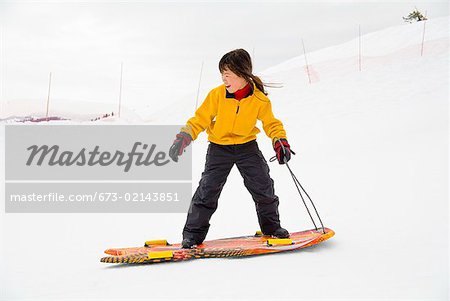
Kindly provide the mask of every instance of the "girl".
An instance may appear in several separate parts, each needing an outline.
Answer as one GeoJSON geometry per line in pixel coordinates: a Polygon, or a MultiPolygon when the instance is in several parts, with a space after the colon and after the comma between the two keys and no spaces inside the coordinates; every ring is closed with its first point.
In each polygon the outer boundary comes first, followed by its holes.
{"type": "Polygon", "coordinates": [[[235,163],[244,180],[244,184],[252,196],[255,203],[259,224],[264,235],[270,235],[280,238],[289,238],[289,232],[280,226],[278,207],[279,202],[278,198],[274,193],[274,183],[269,174],[269,168],[256,142],[256,135],[261,131],[255,126],[258,119],[262,121],[264,131],[272,140],[278,161],[282,164],[290,160],[291,152],[283,125],[272,113],[271,104],[260,78],[252,74],[252,64],[250,56],[244,49],[236,49],[224,55],[219,63],[223,84],[211,90],[202,104],[181,130],[170,149],[169,155],[176,162],[183,151],[205,128],[210,142],[208,147],[205,168],[197,189],[192,199],[186,223],[183,230],[182,248],[192,248],[202,243],[206,236],[210,225],[209,221],[217,206],[219,197],[231,169],[235,163]]]}

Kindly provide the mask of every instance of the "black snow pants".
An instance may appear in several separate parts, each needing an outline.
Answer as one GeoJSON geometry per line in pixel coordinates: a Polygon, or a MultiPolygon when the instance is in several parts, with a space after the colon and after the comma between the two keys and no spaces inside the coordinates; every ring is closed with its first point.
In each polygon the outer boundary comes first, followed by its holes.
{"type": "Polygon", "coordinates": [[[199,244],[203,242],[208,232],[210,218],[217,208],[219,196],[231,170],[235,163],[244,180],[244,184],[252,196],[255,203],[258,220],[262,233],[270,235],[280,227],[278,208],[279,201],[277,196],[274,193],[274,183],[269,174],[269,168],[267,163],[258,147],[256,140],[242,144],[232,145],[220,145],[211,142],[208,147],[204,172],[202,174],[200,182],[191,202],[185,226],[183,230],[183,238],[191,238],[199,244]]]}

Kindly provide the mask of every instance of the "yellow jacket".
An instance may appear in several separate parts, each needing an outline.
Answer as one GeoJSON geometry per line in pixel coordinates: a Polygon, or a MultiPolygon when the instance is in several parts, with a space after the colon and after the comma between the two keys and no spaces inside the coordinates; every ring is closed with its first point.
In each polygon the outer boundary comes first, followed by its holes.
{"type": "Polygon", "coordinates": [[[190,118],[187,123],[181,130],[182,131],[190,134],[194,141],[202,131],[206,129],[208,136],[208,140],[214,143],[224,145],[242,144],[255,139],[260,130],[256,126],[257,120],[261,120],[266,134],[273,140],[276,138],[286,138],[286,134],[282,122],[274,117],[270,101],[266,95],[260,91],[253,84],[253,93],[247,97],[239,100],[232,98],[232,94],[227,96],[225,85],[221,85],[211,90],[202,104],[197,110],[194,117],[190,118]]]}

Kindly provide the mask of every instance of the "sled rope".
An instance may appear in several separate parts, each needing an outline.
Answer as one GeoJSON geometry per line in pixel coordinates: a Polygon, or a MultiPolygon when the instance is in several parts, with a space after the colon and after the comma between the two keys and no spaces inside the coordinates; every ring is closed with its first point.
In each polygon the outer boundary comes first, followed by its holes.
{"type": "MultiPolygon", "coordinates": [[[[302,193],[301,191],[303,191],[305,195],[306,195],[313,207],[322,227],[322,230],[325,235],[325,228],[319,214],[313,201],[309,195],[303,187],[291,169],[287,161],[286,162],[286,157],[284,157],[284,163],[287,167],[293,179],[294,183],[301,198],[316,230],[318,230],[317,226],[306,203],[302,193]]],[[[286,154],[285,147],[281,142],[280,140],[280,144],[284,153],[286,154]]],[[[269,161],[272,162],[276,160],[278,158],[275,156],[271,158],[270,157],[269,161]]],[[[295,153],[291,149],[291,153],[295,155],[295,153]]],[[[281,139],[276,138],[277,142],[281,139]]]]}

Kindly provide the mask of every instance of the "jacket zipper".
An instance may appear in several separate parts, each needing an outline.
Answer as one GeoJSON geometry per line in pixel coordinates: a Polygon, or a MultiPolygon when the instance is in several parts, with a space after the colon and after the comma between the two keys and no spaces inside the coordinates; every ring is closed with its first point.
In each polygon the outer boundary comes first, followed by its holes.
{"type": "MultiPolygon", "coordinates": [[[[237,105],[236,114],[235,112],[235,117],[234,119],[232,128],[231,133],[233,136],[233,132],[235,124],[237,117],[237,115],[239,111],[240,105],[240,100],[237,105]]],[[[236,142],[233,137],[234,144],[236,144],[236,142]]]]}

